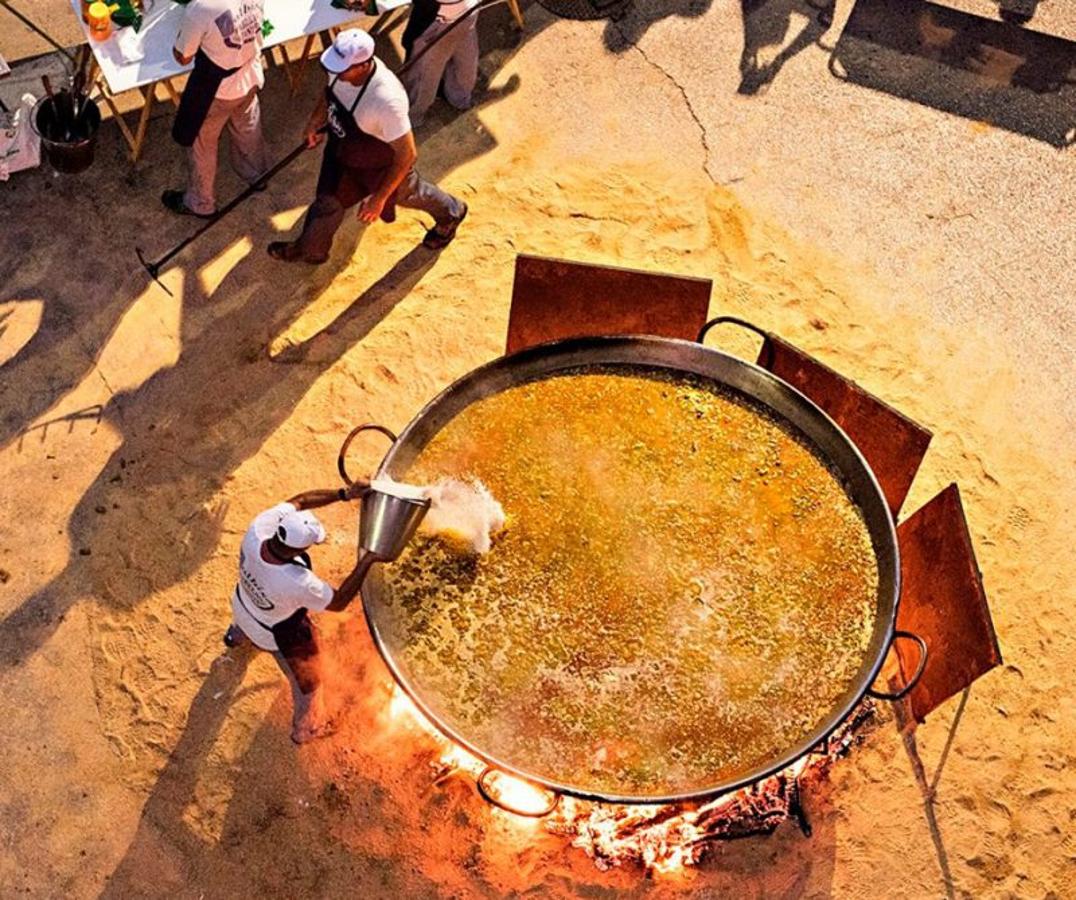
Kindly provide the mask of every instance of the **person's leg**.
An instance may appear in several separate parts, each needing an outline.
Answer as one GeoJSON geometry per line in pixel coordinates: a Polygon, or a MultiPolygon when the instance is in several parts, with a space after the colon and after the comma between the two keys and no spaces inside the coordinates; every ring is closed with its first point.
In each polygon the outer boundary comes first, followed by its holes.
{"type": "Polygon", "coordinates": [[[199,215],[209,215],[215,212],[215,179],[218,157],[218,149],[221,132],[228,121],[236,101],[214,99],[192,147],[188,149],[189,172],[189,183],[183,198],[186,208],[199,215]]]}
{"type": "Polygon", "coordinates": [[[432,250],[440,250],[447,246],[454,238],[459,225],[467,214],[468,208],[466,203],[421,178],[416,171],[412,170],[397,189],[396,198],[397,205],[409,208],[419,209],[431,215],[435,221],[435,226],[427,231],[422,245],[432,250]]]}
{"type": "Polygon", "coordinates": [[[446,226],[462,217],[467,206],[460,200],[421,178],[417,171],[413,169],[405,178],[397,190],[396,201],[398,206],[416,209],[426,212],[433,217],[438,226],[446,226]]]}
{"type": "Polygon", "coordinates": [[[292,739],[298,743],[328,734],[332,729],[332,722],[325,713],[321,692],[320,664],[316,631],[306,612],[302,611],[274,627],[273,632],[280,649],[272,654],[292,687],[293,706],[293,718],[292,739]]]}
{"type": "Polygon", "coordinates": [[[423,54],[416,64],[410,65],[401,78],[408,93],[409,101],[409,116],[413,127],[419,126],[436,98],[438,88],[448,62],[451,56],[457,33],[453,32],[445,38],[438,41],[438,37],[444,30],[444,25],[435,21],[415,41],[412,57],[417,58],[419,54],[423,54]],[[424,49],[433,44],[431,50],[424,49]]]}
{"type": "Polygon", "coordinates": [[[269,254],[275,258],[287,261],[303,261],[317,264],[326,261],[330,253],[336,232],[342,223],[346,209],[356,204],[361,198],[352,178],[335,157],[330,149],[325,148],[314,201],[307,211],[299,238],[291,242],[274,242],[269,245],[269,254]]]}
{"type": "Polygon", "coordinates": [[[298,744],[318,736],[323,725],[320,698],[317,688],[305,692],[297,675],[286,656],[279,651],[273,651],[272,656],[287,679],[291,688],[293,708],[292,727],[292,737],[298,744]]]}
{"type": "Polygon", "coordinates": [[[477,15],[473,15],[467,22],[459,26],[453,34],[455,40],[452,54],[445,69],[444,80],[445,97],[452,106],[461,110],[469,109],[473,104],[473,93],[477,80],[479,60],[479,45],[477,29],[477,15]]]}
{"type": "Polygon", "coordinates": [[[232,110],[227,125],[231,141],[231,162],[236,173],[247,182],[252,183],[269,168],[268,153],[262,130],[258,92],[253,88],[250,93],[232,110]]]}

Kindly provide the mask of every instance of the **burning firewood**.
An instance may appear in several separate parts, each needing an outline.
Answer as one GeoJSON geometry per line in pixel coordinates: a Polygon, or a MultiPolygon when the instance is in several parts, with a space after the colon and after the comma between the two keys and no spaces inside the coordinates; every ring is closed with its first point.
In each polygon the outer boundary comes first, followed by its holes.
{"type": "Polygon", "coordinates": [[[771,834],[784,822],[794,819],[806,835],[811,831],[800,802],[800,783],[822,779],[834,761],[844,756],[863,738],[863,730],[875,717],[875,704],[866,698],[828,740],[778,774],[733,793],[722,795],[698,807],[671,804],[647,806],[591,803],[566,799],[545,826],[552,832],[572,837],[572,844],[584,850],[601,870],[630,863],[662,871],[700,863],[717,842],[771,834]]]}

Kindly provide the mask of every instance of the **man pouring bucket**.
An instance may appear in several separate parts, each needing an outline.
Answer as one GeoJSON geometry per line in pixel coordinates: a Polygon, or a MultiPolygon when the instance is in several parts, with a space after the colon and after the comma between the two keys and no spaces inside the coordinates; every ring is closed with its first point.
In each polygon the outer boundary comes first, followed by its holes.
{"type": "Polygon", "coordinates": [[[250,643],[272,655],[291,685],[293,704],[292,739],[298,744],[333,733],[334,722],[324,696],[318,630],[310,612],[344,611],[355,597],[372,565],[392,562],[399,557],[432,505],[424,490],[400,483],[356,481],[344,488],[306,491],[255,516],[242,540],[239,553],[238,579],[230,596],[232,621],[223,638],[229,649],[250,643]],[[359,556],[353,568],[336,589],[314,574],[308,549],[325,541],[326,531],[312,511],[329,504],[361,499],[359,556]]]}
{"type": "Polygon", "coordinates": [[[467,204],[422,179],[414,168],[417,152],[411,128],[407,93],[397,77],[374,54],[374,40],[359,28],[342,31],[320,59],[330,76],[328,84],[304,131],[311,148],[321,141],[321,130],[327,126],[328,135],[314,201],[307,213],[302,232],[296,241],[270,243],[267,253],[275,259],[291,262],[323,263],[328,258],[336,231],[342,223],[346,209],[358,205],[358,218],[365,223],[395,220],[395,206],[420,209],[433,217],[435,225],[426,232],[422,245],[436,251],[450,244],[467,212],[467,204]]]}

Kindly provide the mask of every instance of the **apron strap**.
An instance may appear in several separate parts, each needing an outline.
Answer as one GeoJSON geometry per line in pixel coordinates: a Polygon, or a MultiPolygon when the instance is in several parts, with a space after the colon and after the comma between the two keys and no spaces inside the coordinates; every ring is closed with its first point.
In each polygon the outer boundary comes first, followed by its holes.
{"type": "MultiPolygon", "coordinates": [[[[374,74],[376,70],[377,62],[375,58],[374,63],[374,68],[363,85],[351,106],[348,109],[349,114],[354,115],[354,112],[369,86],[374,74]]],[[[332,90],[339,79],[339,75],[336,75],[330,83],[329,86],[330,91],[339,103],[339,99],[332,90]]]]}

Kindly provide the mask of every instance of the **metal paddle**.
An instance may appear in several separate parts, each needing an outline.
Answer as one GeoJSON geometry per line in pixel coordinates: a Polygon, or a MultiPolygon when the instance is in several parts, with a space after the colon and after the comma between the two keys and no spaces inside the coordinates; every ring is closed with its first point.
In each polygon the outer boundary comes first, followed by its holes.
{"type": "MultiPolygon", "coordinates": [[[[154,262],[147,260],[139,246],[135,248],[139,261],[151,277],[155,281],[172,297],[172,293],[159,279],[159,270],[184,249],[254,193],[262,190],[269,180],[289,165],[309,148],[305,139],[302,142],[253,182],[243,191],[205,220],[199,228],[154,262]]],[[[327,130],[327,126],[319,129],[319,134],[327,130]]]]}

